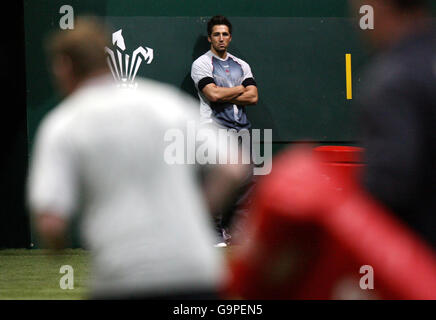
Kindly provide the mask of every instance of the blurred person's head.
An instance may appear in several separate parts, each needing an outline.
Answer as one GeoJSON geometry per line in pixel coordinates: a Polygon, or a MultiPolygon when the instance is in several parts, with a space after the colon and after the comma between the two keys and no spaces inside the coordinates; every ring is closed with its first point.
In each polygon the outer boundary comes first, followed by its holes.
{"type": "Polygon", "coordinates": [[[427,26],[428,8],[428,0],[350,0],[352,12],[358,14],[361,6],[366,5],[370,5],[374,10],[374,30],[364,30],[364,35],[376,49],[384,49],[394,45],[406,37],[427,26]]]}
{"type": "Polygon", "coordinates": [[[208,23],[207,28],[208,36],[208,40],[211,44],[211,49],[217,53],[225,53],[231,41],[232,37],[232,25],[226,17],[218,15],[211,18],[208,23]]]}
{"type": "Polygon", "coordinates": [[[83,82],[93,77],[101,75],[109,71],[106,59],[104,48],[110,44],[110,39],[109,34],[103,25],[97,18],[91,17],[81,17],[76,20],[74,30],[61,30],[56,32],[49,37],[46,44],[46,51],[51,63],[51,68],[57,85],[62,94],[69,95],[83,82]]]}

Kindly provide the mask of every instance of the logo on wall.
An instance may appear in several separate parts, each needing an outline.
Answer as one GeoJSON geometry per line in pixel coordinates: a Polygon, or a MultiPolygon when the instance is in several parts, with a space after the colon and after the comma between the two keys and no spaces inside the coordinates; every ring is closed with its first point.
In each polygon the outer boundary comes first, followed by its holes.
{"type": "Polygon", "coordinates": [[[121,29],[112,34],[112,38],[113,50],[105,46],[105,50],[108,55],[107,62],[114,78],[119,87],[128,88],[136,88],[137,84],[134,80],[142,61],[145,61],[149,65],[153,59],[153,49],[146,47],[145,49],[141,46],[134,50],[131,58],[126,52],[126,48],[122,34],[122,29],[121,29]]]}

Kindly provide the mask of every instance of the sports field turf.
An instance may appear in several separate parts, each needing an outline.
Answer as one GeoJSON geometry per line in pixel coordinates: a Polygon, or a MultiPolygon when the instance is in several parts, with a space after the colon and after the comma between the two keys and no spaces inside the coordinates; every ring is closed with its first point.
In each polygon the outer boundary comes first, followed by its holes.
{"type": "Polygon", "coordinates": [[[30,299],[35,300],[58,299],[85,299],[87,296],[87,283],[89,268],[88,252],[82,249],[67,249],[56,255],[48,255],[46,250],[38,249],[8,249],[6,250],[0,250],[0,299],[30,299]],[[74,289],[61,289],[60,284],[60,280],[65,274],[59,272],[62,265],[69,265],[73,268],[74,284],[74,289]]]}

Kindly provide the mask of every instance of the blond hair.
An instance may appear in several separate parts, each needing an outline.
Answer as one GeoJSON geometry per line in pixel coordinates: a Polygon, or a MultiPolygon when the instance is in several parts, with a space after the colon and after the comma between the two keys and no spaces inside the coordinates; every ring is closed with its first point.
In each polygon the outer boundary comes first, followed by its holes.
{"type": "Polygon", "coordinates": [[[66,56],[71,59],[74,76],[78,79],[82,79],[95,72],[108,68],[104,48],[110,45],[110,36],[103,24],[95,17],[78,17],[75,22],[75,26],[73,30],[62,30],[50,35],[46,43],[46,49],[48,56],[52,59],[58,56],[66,56]]]}

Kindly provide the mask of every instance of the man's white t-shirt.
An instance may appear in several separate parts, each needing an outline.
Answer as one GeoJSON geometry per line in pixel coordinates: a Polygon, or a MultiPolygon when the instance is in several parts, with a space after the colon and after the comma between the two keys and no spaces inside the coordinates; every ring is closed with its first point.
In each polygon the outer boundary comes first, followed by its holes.
{"type": "Polygon", "coordinates": [[[87,82],[66,99],[45,118],[38,131],[32,159],[28,184],[29,205],[33,212],[50,212],[68,220],[79,209],[83,214],[81,229],[84,240],[92,255],[92,287],[94,294],[113,294],[134,293],[169,294],[188,289],[210,289],[225,280],[226,270],[223,258],[218,250],[213,247],[214,237],[210,214],[206,208],[197,179],[194,165],[168,165],[164,160],[164,136],[168,129],[186,128],[186,121],[191,120],[197,116],[195,102],[177,90],[165,85],[148,80],[138,80],[139,84],[135,90],[118,89],[111,78],[105,76],[87,82]]]}

